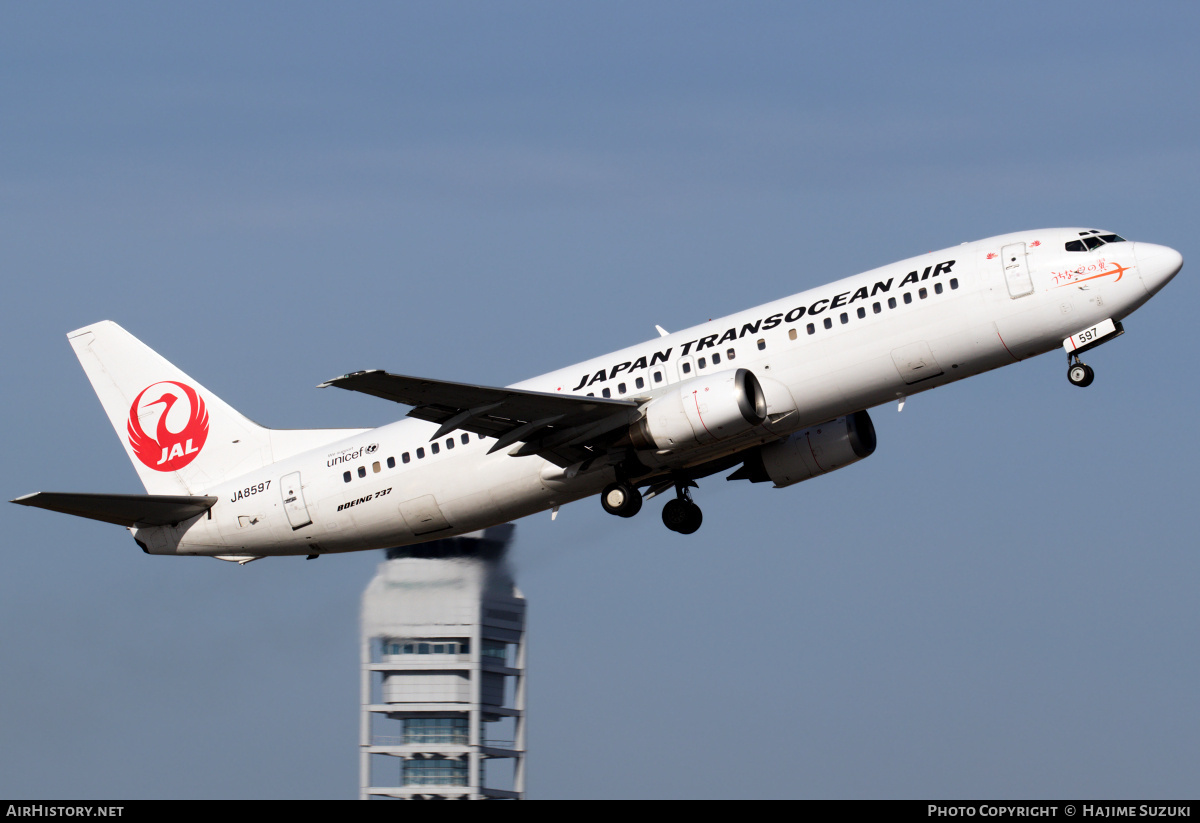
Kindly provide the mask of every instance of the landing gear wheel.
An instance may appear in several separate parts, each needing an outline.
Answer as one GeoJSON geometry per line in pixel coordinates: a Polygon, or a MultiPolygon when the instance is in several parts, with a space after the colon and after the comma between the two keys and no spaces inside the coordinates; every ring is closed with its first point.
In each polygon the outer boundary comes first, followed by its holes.
{"type": "Polygon", "coordinates": [[[1090,367],[1080,362],[1077,362],[1069,366],[1068,375],[1068,379],[1073,385],[1081,387],[1087,387],[1094,381],[1094,370],[1090,367]]]}
{"type": "Polygon", "coordinates": [[[689,499],[677,498],[667,502],[664,506],[662,513],[662,519],[667,528],[680,534],[691,534],[698,530],[703,520],[702,512],[696,504],[689,499]]]}
{"type": "Polygon", "coordinates": [[[640,511],[643,502],[641,494],[630,483],[620,482],[611,484],[604,489],[601,495],[602,506],[606,512],[623,517],[632,517],[640,511]]]}

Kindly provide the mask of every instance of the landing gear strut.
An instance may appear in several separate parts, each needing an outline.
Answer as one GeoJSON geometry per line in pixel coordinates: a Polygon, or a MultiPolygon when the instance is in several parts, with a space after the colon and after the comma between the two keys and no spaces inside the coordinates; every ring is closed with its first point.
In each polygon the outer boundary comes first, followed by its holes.
{"type": "Polygon", "coordinates": [[[691,500],[689,489],[692,484],[688,482],[676,483],[677,497],[667,502],[662,511],[662,518],[665,526],[672,531],[683,534],[692,534],[700,528],[703,518],[701,508],[691,500]]]}
{"type": "Polygon", "coordinates": [[[1078,355],[1073,353],[1069,357],[1068,379],[1073,385],[1081,387],[1087,387],[1094,381],[1094,370],[1085,364],[1079,359],[1078,355]]]}
{"type": "Polygon", "coordinates": [[[601,495],[602,506],[606,512],[623,517],[632,517],[638,513],[642,506],[643,498],[636,488],[627,482],[623,481],[611,484],[604,489],[601,495]]]}

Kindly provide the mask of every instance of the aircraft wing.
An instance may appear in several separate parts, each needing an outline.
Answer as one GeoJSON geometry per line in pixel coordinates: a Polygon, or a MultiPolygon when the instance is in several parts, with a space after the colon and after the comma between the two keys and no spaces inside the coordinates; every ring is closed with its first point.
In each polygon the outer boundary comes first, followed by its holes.
{"type": "Polygon", "coordinates": [[[10,502],[37,507],[125,526],[143,525],[158,526],[177,523],[208,511],[218,501],[217,497],[207,496],[139,495],[41,492],[22,496],[10,502]]]}
{"type": "Polygon", "coordinates": [[[599,456],[607,445],[621,436],[625,427],[636,419],[640,403],[635,400],[601,398],[475,385],[392,374],[378,370],[351,373],[322,383],[319,388],[334,386],[364,393],[414,407],[407,416],[440,424],[431,441],[458,429],[498,439],[488,453],[518,443],[523,444],[509,453],[517,456],[538,454],[564,467],[599,456]]]}

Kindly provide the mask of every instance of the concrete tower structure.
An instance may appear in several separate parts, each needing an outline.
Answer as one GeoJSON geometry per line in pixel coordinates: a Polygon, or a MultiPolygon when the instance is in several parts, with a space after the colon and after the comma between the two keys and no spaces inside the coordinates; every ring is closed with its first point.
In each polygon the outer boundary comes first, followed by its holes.
{"type": "Polygon", "coordinates": [[[504,557],[514,529],[508,524],[479,533],[391,550],[363,595],[361,628],[362,660],[360,750],[360,799],[458,799],[521,798],[524,793],[525,723],[525,600],[514,584],[504,557]]]}

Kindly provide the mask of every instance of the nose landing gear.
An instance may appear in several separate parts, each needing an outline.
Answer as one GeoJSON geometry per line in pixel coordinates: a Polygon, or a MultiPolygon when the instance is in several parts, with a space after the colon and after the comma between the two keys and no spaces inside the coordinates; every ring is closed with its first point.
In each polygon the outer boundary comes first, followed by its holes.
{"type": "Polygon", "coordinates": [[[1093,369],[1082,362],[1079,358],[1077,354],[1070,354],[1069,358],[1068,379],[1071,384],[1081,387],[1087,387],[1093,382],[1095,374],[1093,369]]]}

